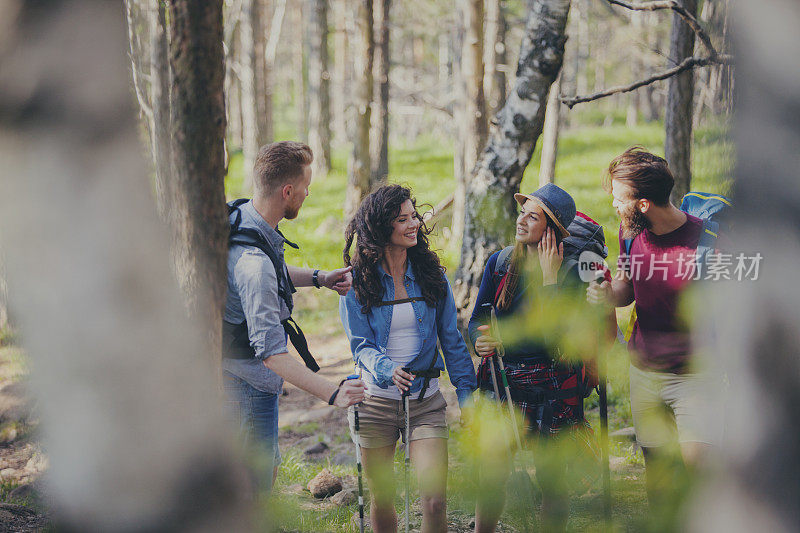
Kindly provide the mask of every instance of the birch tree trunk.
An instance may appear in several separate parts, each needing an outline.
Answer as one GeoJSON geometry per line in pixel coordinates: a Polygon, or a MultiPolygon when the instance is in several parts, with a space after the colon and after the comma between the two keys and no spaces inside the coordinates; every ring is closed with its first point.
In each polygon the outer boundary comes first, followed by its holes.
{"type": "Polygon", "coordinates": [[[179,280],[187,298],[187,306],[192,317],[201,325],[207,336],[207,353],[212,354],[219,373],[221,363],[221,322],[226,290],[228,225],[223,181],[225,173],[224,157],[225,116],[223,91],[224,79],[224,63],[222,45],[222,0],[211,0],[197,5],[187,0],[171,0],[170,5],[170,61],[173,78],[171,90],[171,116],[172,124],[174,197],[171,202],[175,224],[174,258],[179,280]]]}
{"type": "MultiPolygon", "coordinates": [[[[46,9],[33,2],[8,2],[0,53],[0,158],[14,179],[0,180],[0,223],[4,248],[15,252],[6,256],[13,308],[24,332],[23,346],[32,361],[31,390],[36,399],[42,442],[48,454],[47,493],[56,531],[204,530],[241,531],[252,525],[233,476],[232,447],[226,439],[214,374],[217,356],[202,339],[210,324],[188,319],[170,268],[168,239],[157,216],[130,95],[122,3],[103,0],[49,1],[46,9]]],[[[208,2],[208,29],[221,21],[220,4],[208,2]]],[[[183,6],[169,13],[178,28],[188,21],[183,6]]],[[[215,57],[219,91],[221,99],[221,49],[215,57]]],[[[221,46],[220,35],[213,33],[214,46],[221,46]]],[[[221,100],[216,116],[223,126],[221,100]]],[[[196,50],[183,48],[188,61],[196,50]]]]}
{"type": "Polygon", "coordinates": [[[309,132],[309,144],[314,154],[313,169],[315,176],[324,177],[331,170],[330,125],[330,79],[328,55],[328,13],[327,0],[307,0],[308,25],[309,37],[308,64],[309,132]]]}
{"type": "MultiPolygon", "coordinates": [[[[672,202],[679,202],[683,195],[690,190],[691,178],[691,151],[694,80],[694,68],[668,79],[668,95],[665,119],[665,156],[675,180],[672,196],[672,202]]],[[[694,50],[695,34],[679,15],[673,14],[672,28],[670,38],[670,59],[677,64],[687,57],[691,56],[694,50]]],[[[692,16],[697,14],[697,0],[683,0],[682,5],[692,16]]]]}
{"type": "Polygon", "coordinates": [[[563,69],[550,88],[547,104],[543,129],[541,157],[539,176],[539,187],[547,183],[554,183],[560,125],[561,119],[561,103],[560,99],[561,85],[563,74],[563,69]]]}
{"type": "Polygon", "coordinates": [[[487,132],[486,107],[483,89],[484,70],[483,59],[483,23],[484,17],[483,0],[460,0],[459,4],[464,26],[464,38],[462,50],[462,74],[465,88],[464,127],[464,181],[457,182],[454,195],[452,233],[452,239],[456,242],[460,241],[463,235],[466,203],[465,199],[468,179],[472,172],[481,150],[486,142],[487,132]]]}
{"type": "Polygon", "coordinates": [[[242,8],[239,26],[239,46],[241,62],[240,67],[241,93],[241,106],[243,130],[244,182],[246,191],[252,191],[253,185],[253,170],[257,154],[261,144],[263,134],[261,130],[263,123],[259,116],[260,110],[259,102],[261,98],[258,74],[259,63],[263,63],[263,38],[258,37],[263,35],[259,5],[259,0],[242,0],[242,8]]]}
{"type": "Polygon", "coordinates": [[[485,65],[484,82],[484,90],[486,102],[486,110],[487,120],[491,121],[504,104],[506,95],[506,49],[505,45],[506,35],[506,22],[503,7],[503,0],[486,0],[486,13],[484,61],[485,65]]]}
{"type": "Polygon", "coordinates": [[[375,73],[378,95],[376,108],[378,115],[375,124],[375,151],[373,161],[372,181],[376,183],[385,182],[389,172],[388,150],[389,138],[389,93],[390,87],[389,82],[390,60],[390,23],[391,0],[380,0],[379,4],[377,30],[378,39],[375,48],[375,73]]]}
{"type": "Polygon", "coordinates": [[[800,224],[796,223],[800,204],[800,183],[797,179],[800,130],[796,112],[800,94],[800,55],[792,53],[800,49],[800,4],[783,0],[732,3],[737,76],[736,144],[737,162],[733,192],[737,203],[736,244],[750,256],[758,252],[763,258],[757,281],[716,282],[703,300],[700,327],[712,325],[715,333],[712,338],[707,329],[700,331],[713,373],[729,381],[721,404],[725,406],[726,433],[718,454],[719,465],[695,500],[689,532],[765,530],[778,533],[800,531],[800,455],[800,422],[796,410],[800,379],[798,348],[800,344],[800,315],[796,312],[800,289],[795,281],[800,252],[800,224]]]}
{"type": "Polygon", "coordinates": [[[467,188],[465,226],[460,263],[455,276],[454,293],[462,321],[468,316],[470,304],[476,294],[486,262],[491,254],[510,241],[516,213],[516,203],[513,196],[518,190],[524,171],[530,160],[543,126],[547,95],[561,68],[566,38],[565,29],[570,5],[570,0],[532,0],[529,4],[514,86],[491,129],[487,145],[476,164],[467,188]]]}
{"type": "Polygon", "coordinates": [[[355,51],[355,67],[356,81],[354,106],[355,110],[355,135],[353,139],[353,150],[350,158],[345,208],[345,219],[349,220],[355,213],[361,201],[370,191],[371,164],[370,159],[370,140],[371,106],[373,94],[373,63],[374,57],[373,0],[359,0],[356,22],[357,28],[357,44],[355,51]]]}

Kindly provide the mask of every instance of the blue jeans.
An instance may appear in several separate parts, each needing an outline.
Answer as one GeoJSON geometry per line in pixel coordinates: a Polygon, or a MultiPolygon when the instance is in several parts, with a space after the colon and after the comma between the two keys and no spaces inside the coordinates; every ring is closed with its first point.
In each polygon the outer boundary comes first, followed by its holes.
{"type": "Polygon", "coordinates": [[[250,460],[257,491],[271,491],[273,469],[280,464],[281,458],[278,446],[278,394],[268,393],[260,391],[238,377],[224,370],[223,378],[228,416],[239,426],[239,436],[250,460]]]}

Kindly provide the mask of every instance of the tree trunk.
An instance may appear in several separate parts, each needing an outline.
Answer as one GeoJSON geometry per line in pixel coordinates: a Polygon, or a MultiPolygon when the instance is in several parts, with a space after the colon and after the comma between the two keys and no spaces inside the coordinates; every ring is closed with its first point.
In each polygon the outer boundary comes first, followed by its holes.
{"type": "Polygon", "coordinates": [[[239,13],[234,13],[231,7],[227,10],[225,39],[226,55],[225,64],[226,72],[225,85],[227,132],[227,146],[228,152],[242,149],[243,143],[241,103],[241,87],[239,77],[239,32],[238,23],[239,13]]]}
{"type": "MultiPolygon", "coordinates": [[[[483,87],[484,72],[483,57],[483,0],[460,0],[459,5],[464,24],[464,38],[462,52],[462,74],[465,88],[464,127],[464,177],[470,176],[476,163],[481,150],[486,142],[487,132],[486,109],[483,87]]],[[[452,239],[456,242],[461,240],[464,229],[464,217],[466,189],[468,185],[464,183],[457,183],[454,199],[452,233],[452,239]]]]}
{"type": "Polygon", "coordinates": [[[175,249],[174,256],[179,280],[185,293],[190,314],[207,331],[208,353],[213,354],[218,372],[221,362],[221,323],[226,289],[226,264],[228,229],[224,187],[224,148],[225,118],[223,88],[224,82],[224,62],[222,46],[222,0],[212,0],[196,5],[188,0],[171,0],[170,5],[170,61],[173,78],[171,96],[174,196],[171,203],[174,214],[175,249]]]}
{"type": "Polygon", "coordinates": [[[355,67],[356,81],[354,106],[355,110],[355,136],[353,140],[353,150],[350,158],[345,208],[345,217],[348,221],[355,213],[361,201],[370,191],[371,164],[370,159],[370,130],[371,106],[373,94],[373,65],[374,53],[373,4],[372,0],[359,0],[356,23],[357,27],[357,46],[355,52],[355,67]]]}
{"type": "Polygon", "coordinates": [[[8,302],[8,289],[6,279],[5,262],[1,252],[0,254],[0,331],[1,331],[8,327],[9,323],[8,302]]]}
{"type": "Polygon", "coordinates": [[[309,37],[308,64],[309,130],[309,144],[314,154],[313,171],[316,176],[323,177],[331,170],[330,125],[330,79],[328,55],[328,13],[327,0],[307,0],[308,25],[309,37]]]}
{"type": "Polygon", "coordinates": [[[258,0],[256,7],[258,14],[258,26],[254,28],[255,32],[256,56],[256,78],[258,119],[259,147],[272,142],[274,138],[273,123],[273,89],[271,65],[266,56],[267,36],[267,29],[274,30],[266,24],[270,19],[270,0],[258,0]]]}
{"type": "Polygon", "coordinates": [[[388,154],[389,134],[389,98],[390,42],[390,20],[391,0],[380,0],[379,4],[377,33],[378,37],[375,48],[375,72],[378,91],[377,109],[378,115],[375,124],[375,152],[373,162],[372,181],[376,183],[385,182],[389,172],[388,154]]]}
{"type": "MultiPolygon", "coordinates": [[[[691,180],[691,151],[694,79],[694,69],[690,70],[668,79],[668,98],[665,119],[665,156],[675,180],[675,184],[672,194],[672,202],[679,202],[683,195],[690,190],[691,180]]],[[[681,17],[674,13],[670,38],[670,60],[676,64],[693,54],[695,38],[694,33],[681,17]]],[[[697,14],[697,0],[683,0],[682,5],[692,16],[697,14]]]]}
{"type": "Polygon", "coordinates": [[[259,102],[261,96],[258,73],[259,63],[263,63],[263,39],[258,36],[263,35],[259,5],[259,0],[242,0],[242,8],[239,32],[239,46],[241,62],[240,68],[241,92],[241,105],[243,129],[244,183],[246,191],[252,191],[253,185],[253,170],[257,154],[263,140],[262,125],[259,102]]]}
{"type": "Polygon", "coordinates": [[[334,42],[334,72],[332,88],[333,92],[332,97],[334,105],[334,135],[338,144],[348,141],[348,117],[350,105],[350,82],[352,78],[349,47],[348,11],[350,7],[347,0],[334,0],[334,22],[336,27],[334,42]]]}
{"type": "Polygon", "coordinates": [[[539,174],[539,187],[547,183],[554,183],[559,133],[561,118],[561,104],[560,99],[561,81],[563,74],[563,69],[550,88],[544,122],[542,140],[541,160],[539,174]]]}
{"type": "Polygon", "coordinates": [[[797,178],[797,156],[800,152],[800,123],[797,119],[797,104],[800,100],[800,85],[796,75],[800,68],[800,37],[796,30],[800,15],[798,2],[767,0],[732,3],[737,74],[735,199],[737,203],[736,246],[752,258],[758,252],[763,258],[757,280],[716,282],[697,300],[703,311],[696,316],[707,320],[699,326],[713,326],[713,335],[707,330],[701,330],[695,338],[707,340],[698,352],[708,352],[711,376],[728,381],[719,404],[725,406],[725,437],[711,463],[718,466],[695,499],[689,523],[689,532],[767,530],[778,533],[800,531],[800,454],[800,422],[796,410],[800,379],[798,360],[800,317],[796,310],[800,294],[795,278],[800,255],[800,183],[797,178]]]}
{"type": "MultiPolygon", "coordinates": [[[[167,237],[157,216],[138,135],[126,63],[123,4],[104,0],[51,1],[47,3],[17,2],[15,15],[5,20],[0,55],[0,158],[13,179],[0,180],[0,221],[4,249],[15,251],[6,256],[13,309],[23,331],[22,344],[31,361],[31,387],[41,424],[41,440],[49,458],[47,493],[56,531],[117,531],[121,529],[248,531],[248,512],[242,508],[232,457],[214,381],[220,354],[203,341],[204,334],[220,329],[220,324],[187,318],[170,266],[167,237]]],[[[222,103],[222,56],[220,31],[221,9],[219,2],[203,2],[204,13],[197,15],[174,3],[170,13],[181,55],[173,63],[189,70],[176,72],[176,85],[183,87],[187,77],[203,76],[199,94],[214,95],[215,105],[194,109],[190,117],[197,122],[208,107],[214,108],[214,145],[195,158],[201,165],[221,161],[222,103]],[[191,58],[208,49],[215,64],[213,83],[191,58]],[[182,37],[202,21],[206,22],[190,47],[182,37]]],[[[202,222],[206,243],[223,221],[197,209],[191,214],[202,222]]],[[[200,140],[186,135],[177,139],[180,148],[200,140]]],[[[212,282],[225,289],[224,268],[212,282]]],[[[219,211],[224,209],[221,196],[213,197],[219,211]]],[[[221,192],[221,174],[214,176],[221,192]]],[[[208,175],[197,173],[191,177],[200,180],[208,175]]],[[[224,251],[223,240],[213,248],[224,251]]]]}
{"type": "Polygon", "coordinates": [[[486,5],[485,49],[484,54],[485,69],[484,78],[484,90],[486,102],[486,110],[487,120],[491,120],[502,107],[505,101],[506,91],[506,49],[505,45],[506,35],[506,24],[502,0],[487,0],[486,5]]]}
{"type": "MultiPolygon", "coordinates": [[[[453,33],[453,62],[453,117],[452,126],[454,142],[454,155],[453,168],[455,185],[451,213],[451,222],[450,229],[452,234],[454,227],[463,235],[464,206],[467,174],[465,160],[465,150],[467,123],[465,118],[466,98],[466,91],[463,73],[463,55],[464,29],[463,24],[456,24],[453,33]]],[[[451,238],[450,243],[458,242],[451,238]]]]}
{"type": "Polygon", "coordinates": [[[565,29],[570,5],[569,0],[534,0],[529,4],[514,88],[509,94],[505,105],[497,115],[497,124],[493,124],[488,141],[473,172],[467,188],[465,226],[460,263],[456,273],[454,292],[462,321],[467,317],[489,256],[510,241],[516,215],[516,204],[513,195],[518,192],[523,173],[530,160],[544,123],[545,105],[549,89],[561,69],[566,38],[565,29]]]}
{"type": "Polygon", "coordinates": [[[173,182],[171,174],[171,140],[169,135],[171,131],[170,110],[170,78],[168,48],[166,25],[166,5],[159,1],[156,6],[151,7],[149,17],[151,63],[150,74],[150,89],[153,117],[153,130],[151,134],[151,147],[153,155],[156,178],[156,195],[159,212],[162,219],[166,220],[169,214],[169,201],[173,195],[171,188],[173,182]]]}
{"type": "Polygon", "coordinates": [[[294,8],[294,31],[295,41],[292,47],[292,72],[294,79],[294,101],[296,117],[298,139],[303,142],[308,142],[308,95],[306,73],[307,64],[306,57],[306,23],[302,7],[303,2],[293,2],[294,8]]]}
{"type": "Polygon", "coordinates": [[[578,21],[577,25],[578,29],[577,61],[576,78],[576,88],[577,94],[588,94],[589,88],[587,73],[590,50],[589,13],[590,7],[589,0],[578,0],[576,6],[578,9],[578,21]]]}

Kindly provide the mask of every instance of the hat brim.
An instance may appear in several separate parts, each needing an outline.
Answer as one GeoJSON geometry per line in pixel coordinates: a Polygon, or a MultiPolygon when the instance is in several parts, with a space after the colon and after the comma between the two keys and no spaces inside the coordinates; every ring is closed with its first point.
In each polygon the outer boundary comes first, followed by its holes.
{"type": "Polygon", "coordinates": [[[515,193],[514,196],[515,200],[522,206],[527,200],[531,200],[541,207],[546,214],[554,223],[558,228],[561,233],[562,239],[570,236],[569,232],[558,220],[547,206],[537,197],[520,193],[515,193]]]}

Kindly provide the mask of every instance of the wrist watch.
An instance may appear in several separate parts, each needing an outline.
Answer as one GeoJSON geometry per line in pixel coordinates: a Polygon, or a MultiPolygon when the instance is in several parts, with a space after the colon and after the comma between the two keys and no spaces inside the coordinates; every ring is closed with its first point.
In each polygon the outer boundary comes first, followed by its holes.
{"type": "Polygon", "coordinates": [[[320,269],[315,269],[312,275],[312,282],[315,287],[319,289],[321,287],[319,283],[319,275],[320,269]]]}

